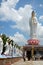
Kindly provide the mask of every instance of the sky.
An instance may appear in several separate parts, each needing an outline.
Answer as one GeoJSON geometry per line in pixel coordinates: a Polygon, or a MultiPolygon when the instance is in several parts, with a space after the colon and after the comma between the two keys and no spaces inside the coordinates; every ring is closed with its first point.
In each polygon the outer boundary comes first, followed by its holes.
{"type": "Polygon", "coordinates": [[[34,10],[36,14],[36,16],[38,20],[38,29],[37,27],[38,32],[37,33],[39,41],[40,39],[40,44],[43,45],[43,0],[0,0],[0,34],[5,34],[15,41],[16,42],[18,43],[16,44],[23,45],[27,44],[27,41],[30,37],[30,32],[29,19],[31,16],[31,12],[34,10]]]}

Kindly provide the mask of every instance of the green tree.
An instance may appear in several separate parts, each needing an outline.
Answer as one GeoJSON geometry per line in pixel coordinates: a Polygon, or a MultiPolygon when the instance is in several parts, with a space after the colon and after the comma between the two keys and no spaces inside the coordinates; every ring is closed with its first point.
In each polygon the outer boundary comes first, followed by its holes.
{"type": "Polygon", "coordinates": [[[2,34],[1,36],[3,43],[3,49],[1,54],[5,54],[4,53],[6,49],[5,45],[8,38],[8,36],[7,38],[5,34],[2,34]]]}
{"type": "Polygon", "coordinates": [[[11,40],[11,44],[13,48],[13,42],[15,41],[11,40]]]}

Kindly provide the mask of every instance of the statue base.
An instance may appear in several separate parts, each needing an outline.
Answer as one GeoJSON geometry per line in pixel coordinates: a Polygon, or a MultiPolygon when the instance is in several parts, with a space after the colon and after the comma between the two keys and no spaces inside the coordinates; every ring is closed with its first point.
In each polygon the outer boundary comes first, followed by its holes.
{"type": "Polygon", "coordinates": [[[38,45],[39,44],[39,40],[35,39],[30,39],[27,41],[29,45],[38,45]]]}

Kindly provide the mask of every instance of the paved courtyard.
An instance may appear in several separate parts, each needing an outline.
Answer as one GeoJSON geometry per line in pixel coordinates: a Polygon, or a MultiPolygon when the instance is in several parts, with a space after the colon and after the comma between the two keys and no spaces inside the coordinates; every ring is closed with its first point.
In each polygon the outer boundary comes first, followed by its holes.
{"type": "Polygon", "coordinates": [[[24,62],[22,58],[21,60],[11,65],[43,65],[43,61],[35,61],[29,60],[31,61],[26,61],[24,62]]]}

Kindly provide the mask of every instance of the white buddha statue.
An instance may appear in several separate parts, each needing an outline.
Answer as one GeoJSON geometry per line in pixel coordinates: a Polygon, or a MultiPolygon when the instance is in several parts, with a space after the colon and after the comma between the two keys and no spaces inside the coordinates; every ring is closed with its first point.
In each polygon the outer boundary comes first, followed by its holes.
{"type": "Polygon", "coordinates": [[[37,19],[35,15],[35,13],[36,12],[32,11],[32,15],[29,22],[30,28],[30,35],[31,39],[36,39],[37,37],[37,19]]]}

